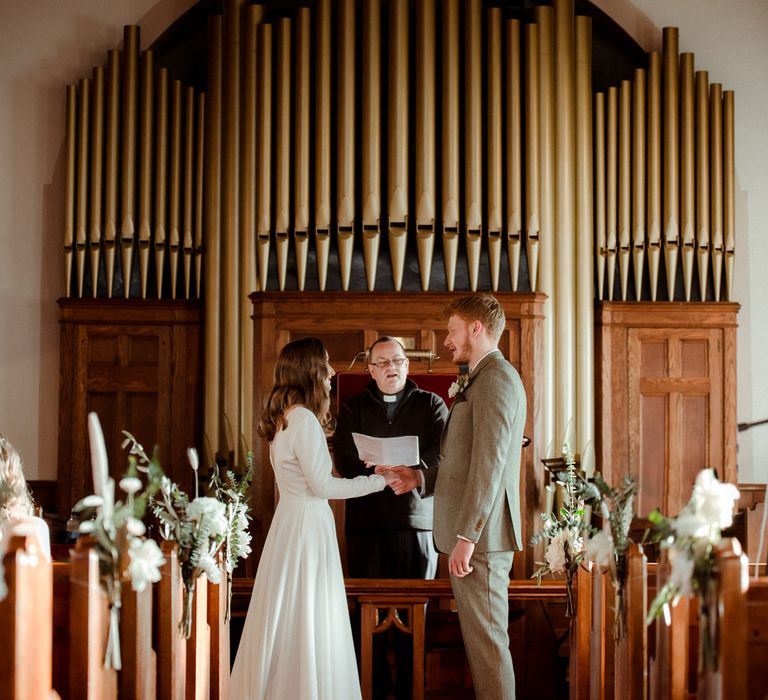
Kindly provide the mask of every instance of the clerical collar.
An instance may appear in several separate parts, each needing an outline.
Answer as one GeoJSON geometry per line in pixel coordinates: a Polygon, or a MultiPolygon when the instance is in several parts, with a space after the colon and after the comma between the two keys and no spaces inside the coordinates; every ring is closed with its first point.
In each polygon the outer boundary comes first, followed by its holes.
{"type": "Polygon", "coordinates": [[[390,395],[388,394],[382,394],[382,398],[384,402],[389,403],[396,403],[399,397],[399,394],[390,395]]]}

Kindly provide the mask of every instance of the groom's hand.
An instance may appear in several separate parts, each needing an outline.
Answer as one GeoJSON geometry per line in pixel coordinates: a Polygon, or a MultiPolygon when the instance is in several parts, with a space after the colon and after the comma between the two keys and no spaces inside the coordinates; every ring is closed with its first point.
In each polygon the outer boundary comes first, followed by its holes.
{"type": "Polygon", "coordinates": [[[395,474],[397,478],[388,484],[395,494],[400,495],[407,493],[414,489],[418,490],[421,486],[421,482],[418,470],[408,467],[400,465],[396,466],[382,465],[377,465],[375,468],[376,473],[383,473],[388,471],[395,474]]]}
{"type": "Polygon", "coordinates": [[[463,577],[472,572],[473,568],[470,564],[470,560],[475,548],[475,543],[461,538],[458,538],[456,543],[450,555],[448,565],[450,574],[459,577],[463,577]]]}

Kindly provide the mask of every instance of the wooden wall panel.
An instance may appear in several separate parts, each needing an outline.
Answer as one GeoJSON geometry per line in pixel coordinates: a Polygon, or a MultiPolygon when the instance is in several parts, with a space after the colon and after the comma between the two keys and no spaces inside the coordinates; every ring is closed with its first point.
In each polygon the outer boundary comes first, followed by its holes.
{"type": "Polygon", "coordinates": [[[162,468],[189,493],[193,488],[192,473],[186,462],[186,448],[192,446],[200,448],[202,398],[201,351],[201,314],[199,305],[186,302],[131,302],[61,299],[61,350],[59,416],[58,513],[66,515],[78,499],[93,491],[86,420],[88,412],[97,411],[104,433],[112,478],[119,479],[127,468],[127,453],[121,447],[123,429],[132,432],[150,454],[157,443],[162,468]]]}
{"type": "Polygon", "coordinates": [[[673,516],[688,500],[696,474],[704,467],[715,467],[721,479],[736,483],[735,339],[738,305],[702,303],[606,303],[599,306],[598,424],[601,428],[598,467],[610,482],[616,484],[624,473],[632,473],[639,481],[638,513],[643,516],[656,507],[673,516]]]}
{"type": "MultiPolygon", "coordinates": [[[[290,339],[311,335],[321,338],[327,345],[332,365],[337,372],[346,371],[355,355],[366,348],[378,335],[389,334],[413,338],[416,349],[432,350],[440,357],[431,364],[435,373],[455,373],[457,369],[444,346],[446,319],[443,311],[452,300],[463,295],[447,293],[363,293],[323,292],[319,293],[261,292],[252,295],[254,326],[254,415],[257,422],[265,396],[271,387],[275,360],[281,347],[290,339]]],[[[528,541],[534,525],[539,523],[544,478],[536,436],[540,433],[542,384],[537,360],[541,357],[544,295],[499,293],[495,295],[504,307],[507,318],[507,329],[500,343],[500,349],[517,368],[527,391],[528,413],[525,434],[532,437],[532,445],[525,449],[523,458],[521,492],[524,524],[523,543],[528,541]]],[[[255,550],[259,553],[275,507],[275,486],[264,445],[257,451],[257,470],[253,494],[255,550]]],[[[515,559],[515,577],[530,575],[533,567],[533,551],[526,546],[515,559]]],[[[411,360],[410,373],[427,372],[427,362],[411,360]]],[[[356,368],[365,371],[365,365],[357,363],[356,368]]]]}

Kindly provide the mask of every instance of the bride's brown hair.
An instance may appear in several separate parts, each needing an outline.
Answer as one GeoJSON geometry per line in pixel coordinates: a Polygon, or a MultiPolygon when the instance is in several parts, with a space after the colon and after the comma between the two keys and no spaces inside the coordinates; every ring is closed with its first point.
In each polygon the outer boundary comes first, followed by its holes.
{"type": "Polygon", "coordinates": [[[301,404],[314,413],[324,427],[329,421],[330,398],[325,382],[328,375],[327,354],[322,342],[316,338],[309,337],[287,343],[281,351],[276,363],[274,375],[274,384],[267,398],[257,429],[259,435],[271,442],[275,436],[286,424],[285,411],[293,405],[301,404]]]}

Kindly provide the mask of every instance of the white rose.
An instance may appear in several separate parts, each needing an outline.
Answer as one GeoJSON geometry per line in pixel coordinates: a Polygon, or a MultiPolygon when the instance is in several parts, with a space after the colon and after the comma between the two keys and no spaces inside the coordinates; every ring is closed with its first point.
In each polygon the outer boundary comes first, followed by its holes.
{"type": "Polygon", "coordinates": [[[161,579],[160,568],[165,561],[161,551],[156,542],[151,539],[144,540],[132,539],[129,549],[130,562],[129,571],[133,590],[138,592],[143,591],[148,583],[157,582],[161,579]]]}
{"type": "Polygon", "coordinates": [[[187,516],[195,522],[200,523],[204,517],[210,532],[212,536],[224,535],[228,529],[228,523],[226,515],[226,508],[223,503],[214,498],[206,497],[198,497],[191,502],[187,510],[187,516]]]}
{"type": "Polygon", "coordinates": [[[565,554],[566,532],[559,532],[550,542],[545,553],[545,557],[551,573],[559,573],[565,571],[566,558],[565,554]]]}
{"type": "Polygon", "coordinates": [[[132,535],[139,537],[143,536],[146,531],[146,527],[142,521],[134,517],[129,517],[126,521],[126,528],[128,532],[132,535]]]}
{"type": "Polygon", "coordinates": [[[715,476],[713,469],[704,469],[697,476],[692,499],[696,512],[710,523],[722,529],[728,527],[732,524],[734,503],[739,499],[739,491],[733,484],[720,482],[715,476]]]}
{"type": "Polygon", "coordinates": [[[204,553],[199,557],[198,565],[211,583],[218,584],[221,579],[221,571],[215,559],[209,553],[204,553]]]}
{"type": "Polygon", "coordinates": [[[691,537],[696,538],[709,536],[710,526],[710,522],[704,518],[697,512],[683,511],[679,516],[671,521],[671,527],[679,537],[691,537]]]}
{"type": "Polygon", "coordinates": [[[587,540],[584,547],[584,555],[587,560],[594,561],[601,570],[604,571],[610,568],[614,559],[614,547],[612,537],[608,531],[603,530],[587,540]]]}
{"type": "Polygon", "coordinates": [[[136,477],[125,477],[120,480],[119,485],[122,490],[129,495],[133,495],[138,492],[142,488],[142,484],[141,480],[136,477]]]}

